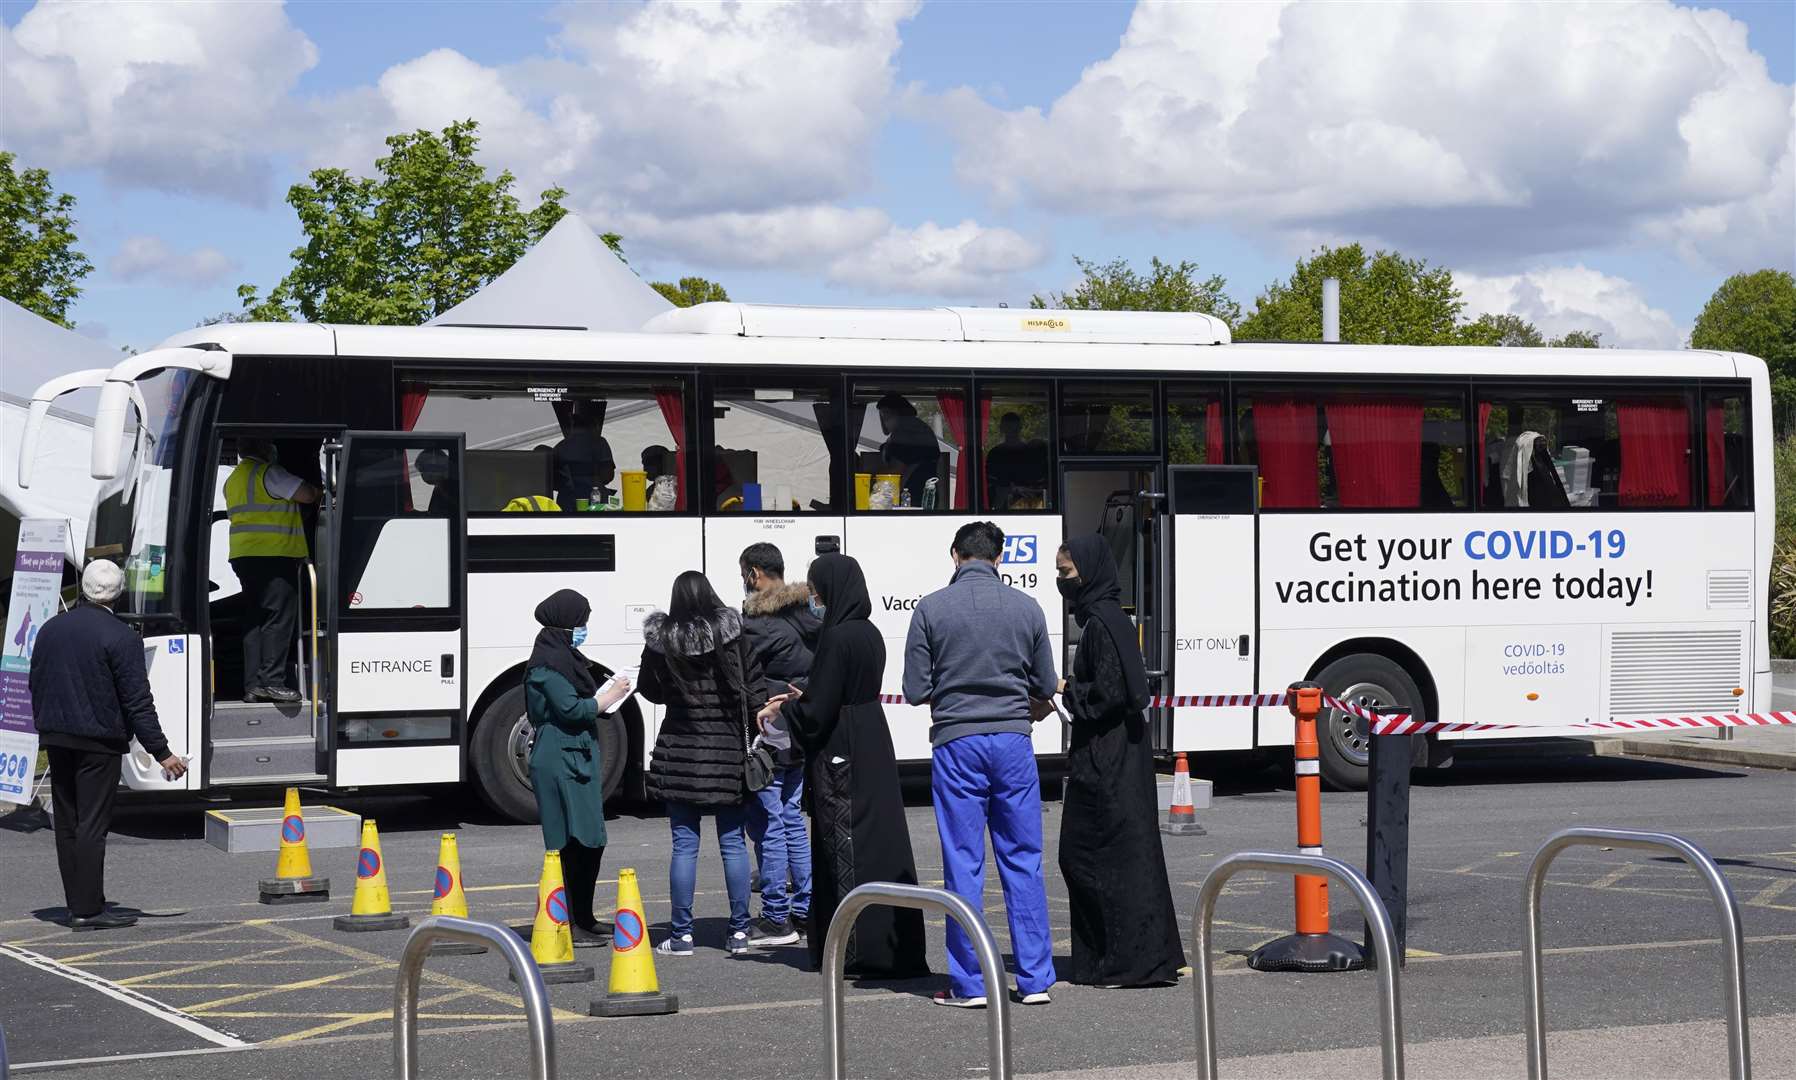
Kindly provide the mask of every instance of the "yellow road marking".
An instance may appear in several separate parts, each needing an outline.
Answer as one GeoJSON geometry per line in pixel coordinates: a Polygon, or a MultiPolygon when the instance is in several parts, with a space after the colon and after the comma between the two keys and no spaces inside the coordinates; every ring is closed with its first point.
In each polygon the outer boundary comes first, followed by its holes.
{"type": "MultiPolygon", "coordinates": [[[[312,1037],[383,1020],[390,1020],[393,1014],[389,1008],[372,1012],[341,1015],[329,1023],[317,1026],[264,1041],[261,1045],[266,1046],[283,1045],[299,1042],[312,1037]]],[[[458,990],[420,1002],[420,1010],[426,1005],[432,1005],[469,996],[473,993],[467,990],[458,990]]]]}
{"type": "Polygon", "coordinates": [[[1595,889],[1605,889],[1613,886],[1634,873],[1644,868],[1648,864],[1640,863],[1626,863],[1618,866],[1612,871],[1589,883],[1589,887],[1595,889]]]}
{"type": "Polygon", "coordinates": [[[206,929],[166,938],[110,947],[70,956],[58,958],[59,962],[72,965],[78,965],[87,960],[116,955],[121,953],[166,945],[181,944],[204,939],[216,934],[220,934],[237,928],[237,924],[228,923],[206,929]]]}
{"type": "MultiPolygon", "coordinates": [[[[186,1006],[185,1011],[196,1014],[213,1010],[224,1005],[237,1004],[285,993],[300,991],[339,982],[364,974],[359,968],[345,971],[229,996],[186,1006]]],[[[159,989],[165,988],[160,984],[156,984],[159,989]]]]}
{"type": "MultiPolygon", "coordinates": [[[[149,972],[117,980],[122,985],[152,984],[156,979],[190,974],[197,971],[206,970],[229,966],[238,966],[261,962],[242,957],[231,957],[194,963],[154,972],[149,972]]],[[[264,955],[276,955],[296,951],[304,946],[293,945],[268,950],[264,955]]]]}
{"type": "Polygon", "coordinates": [[[1746,905],[1784,909],[1770,902],[1775,899],[1796,885],[1796,879],[1786,878],[1774,882],[1746,901],[1746,905]]]}
{"type": "Polygon", "coordinates": [[[1498,852],[1493,855],[1484,857],[1464,866],[1448,871],[1457,874],[1467,874],[1488,863],[1495,859],[1520,857],[1521,852],[1498,852]]]}

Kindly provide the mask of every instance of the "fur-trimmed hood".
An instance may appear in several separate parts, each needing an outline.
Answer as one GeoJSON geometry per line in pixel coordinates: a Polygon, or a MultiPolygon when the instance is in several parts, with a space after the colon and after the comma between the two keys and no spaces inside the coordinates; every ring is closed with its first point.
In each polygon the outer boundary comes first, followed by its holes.
{"type": "Polygon", "coordinates": [[[809,583],[788,583],[767,592],[757,592],[744,597],[743,614],[751,618],[776,615],[790,609],[807,605],[812,593],[809,583]]]}
{"type": "Polygon", "coordinates": [[[742,616],[733,609],[721,609],[712,616],[687,622],[675,622],[666,613],[656,612],[644,619],[643,631],[646,647],[667,656],[689,659],[703,656],[737,640],[742,634],[742,616]]]}

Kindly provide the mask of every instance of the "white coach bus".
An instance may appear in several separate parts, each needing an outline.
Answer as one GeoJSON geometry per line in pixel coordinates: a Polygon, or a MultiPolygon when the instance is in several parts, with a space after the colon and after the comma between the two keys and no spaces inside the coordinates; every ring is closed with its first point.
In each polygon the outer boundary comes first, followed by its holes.
{"type": "MultiPolygon", "coordinates": [[[[1773,508],[1767,368],[1754,357],[1702,352],[1230,344],[1227,326],[1204,315],[991,309],[860,310],[709,304],[659,315],[636,334],[548,328],[213,325],[186,332],[104,374],[93,471],[105,480],[86,551],[125,563],[130,588],[119,609],[143,631],[164,728],[198,767],[174,786],[139,752],[126,769],[131,787],[212,789],[292,783],[362,788],[471,781],[497,811],[532,816],[521,678],[540,598],[570,586],[593,602],[585,652],[602,675],[638,667],[642,624],[680,571],[701,566],[726,600],[743,595],[737,555],[755,541],[777,544],[795,581],[818,551],[844,550],[865,566],[888,651],[887,692],[899,692],[903,640],[915,599],[949,579],[949,539],[964,520],[990,518],[1007,533],[1003,575],[1042,604],[1064,658],[1077,635],[1054,588],[1053,552],[1067,534],[1102,532],[1115,550],[1159,695],[1269,693],[1306,678],[1360,705],[1402,705],[1427,718],[1539,725],[1770,706],[1766,609],[1773,508]],[[298,707],[244,703],[238,636],[243,601],[228,564],[222,484],[247,436],[274,439],[286,467],[321,483],[295,665],[307,700],[298,707]]],[[[1283,708],[1155,708],[1155,746],[1165,753],[1288,746],[1293,724],[1283,708]]],[[[602,725],[606,791],[638,791],[660,710],[636,697],[602,725]]],[[[1324,776],[1337,787],[1365,782],[1365,723],[1332,713],[1321,744],[1324,776]]],[[[902,705],[888,710],[900,759],[927,760],[927,716],[902,705]]],[[[1050,721],[1034,733],[1043,756],[1060,753],[1065,733],[1050,721]]],[[[1433,765],[1450,761],[1451,738],[1417,746],[1433,765]]]]}

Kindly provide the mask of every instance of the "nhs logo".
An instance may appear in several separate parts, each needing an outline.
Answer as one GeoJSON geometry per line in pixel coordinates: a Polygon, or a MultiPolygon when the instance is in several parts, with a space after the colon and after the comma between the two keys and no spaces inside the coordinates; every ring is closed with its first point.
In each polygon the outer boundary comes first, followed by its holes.
{"type": "Polygon", "coordinates": [[[1031,564],[1037,562],[1037,537],[1033,535],[1027,536],[1006,536],[1001,557],[1001,564],[1031,564]]]}

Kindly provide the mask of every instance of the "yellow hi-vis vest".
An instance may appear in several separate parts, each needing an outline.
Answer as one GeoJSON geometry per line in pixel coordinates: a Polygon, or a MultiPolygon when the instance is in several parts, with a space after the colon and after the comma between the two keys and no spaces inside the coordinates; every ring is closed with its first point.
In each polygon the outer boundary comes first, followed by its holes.
{"type": "Polygon", "coordinates": [[[230,520],[230,558],[265,557],[308,558],[309,552],[299,505],[293,501],[274,499],[265,487],[264,478],[271,465],[254,459],[243,459],[226,480],[224,491],[230,520]]]}
{"type": "Polygon", "coordinates": [[[531,495],[514,498],[503,508],[503,512],[557,512],[561,509],[555,501],[547,496],[541,495],[531,495]]]}

